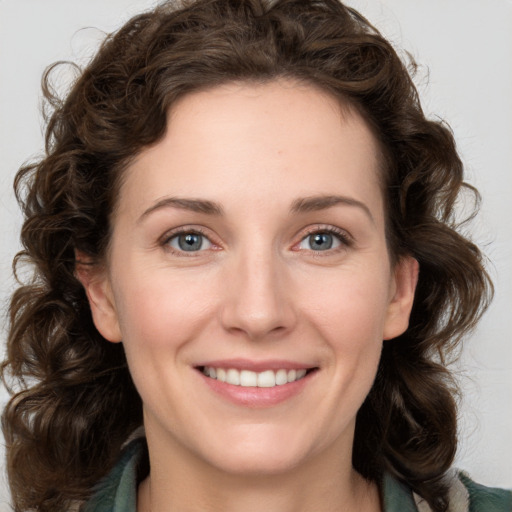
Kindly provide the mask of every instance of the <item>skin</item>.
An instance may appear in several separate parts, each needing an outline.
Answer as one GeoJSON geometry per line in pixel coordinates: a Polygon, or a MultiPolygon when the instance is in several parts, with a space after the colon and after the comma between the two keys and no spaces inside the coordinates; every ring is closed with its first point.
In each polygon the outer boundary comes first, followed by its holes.
{"type": "Polygon", "coordinates": [[[170,111],[166,136],[138,156],[127,169],[113,221],[113,233],[106,264],[94,271],[78,271],[87,292],[96,326],[108,341],[123,342],[133,379],[142,398],[152,473],[140,486],[138,510],[298,511],[381,510],[377,487],[364,481],[352,468],[351,459],[356,414],[374,380],[384,338],[393,339],[407,328],[417,277],[417,262],[407,257],[392,266],[386,243],[384,205],[379,180],[379,151],[374,137],[360,114],[315,87],[282,80],[259,85],[243,83],[230,84],[186,96],[170,111]],[[211,390],[195,366],[206,361],[237,357],[252,361],[291,360],[316,369],[299,393],[272,407],[252,407],[233,403],[211,390]],[[197,232],[203,249],[187,253],[180,249],[177,231],[197,232]],[[214,202],[217,212],[195,211],[183,199],[214,202]],[[333,247],[321,251],[315,244],[311,234],[325,233],[333,247]]]}

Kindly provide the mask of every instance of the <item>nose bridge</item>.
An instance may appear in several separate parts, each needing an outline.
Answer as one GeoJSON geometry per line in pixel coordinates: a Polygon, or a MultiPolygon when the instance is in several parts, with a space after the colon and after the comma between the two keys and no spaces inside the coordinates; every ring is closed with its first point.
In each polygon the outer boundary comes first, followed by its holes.
{"type": "Polygon", "coordinates": [[[225,328],[232,331],[243,332],[249,339],[256,339],[288,330],[293,326],[295,320],[294,309],[288,294],[287,275],[285,264],[282,259],[269,241],[262,240],[258,242],[254,240],[241,246],[234,259],[228,279],[227,288],[228,292],[224,306],[222,320],[225,328]]]}

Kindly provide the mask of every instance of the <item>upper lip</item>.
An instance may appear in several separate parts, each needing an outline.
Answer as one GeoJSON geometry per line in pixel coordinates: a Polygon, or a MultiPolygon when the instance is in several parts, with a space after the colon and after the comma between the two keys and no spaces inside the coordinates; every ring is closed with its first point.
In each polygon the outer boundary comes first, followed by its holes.
{"type": "Polygon", "coordinates": [[[195,367],[204,367],[204,366],[216,368],[247,370],[255,372],[261,372],[267,370],[274,370],[285,369],[289,370],[294,369],[309,369],[316,368],[316,365],[306,364],[301,362],[286,360],[265,360],[257,361],[239,358],[234,359],[212,360],[203,362],[195,367]]]}

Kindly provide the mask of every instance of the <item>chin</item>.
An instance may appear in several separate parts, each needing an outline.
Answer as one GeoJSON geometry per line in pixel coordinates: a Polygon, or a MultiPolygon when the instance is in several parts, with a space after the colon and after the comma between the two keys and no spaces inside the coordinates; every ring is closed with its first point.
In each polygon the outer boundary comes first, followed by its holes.
{"type": "Polygon", "coordinates": [[[211,465],[226,473],[237,474],[241,476],[272,475],[282,474],[293,470],[304,462],[308,457],[310,450],[300,445],[304,443],[294,443],[293,436],[288,436],[288,440],[283,440],[282,435],[266,436],[259,435],[249,439],[234,439],[234,435],[229,442],[219,443],[214,452],[203,452],[204,459],[211,465]]]}
{"type": "Polygon", "coordinates": [[[269,476],[287,473],[294,470],[299,464],[300,457],[294,457],[287,454],[269,454],[260,450],[259,453],[247,453],[242,449],[236,454],[231,454],[221,460],[215,460],[210,462],[219,470],[228,474],[237,475],[242,477],[269,476]]]}

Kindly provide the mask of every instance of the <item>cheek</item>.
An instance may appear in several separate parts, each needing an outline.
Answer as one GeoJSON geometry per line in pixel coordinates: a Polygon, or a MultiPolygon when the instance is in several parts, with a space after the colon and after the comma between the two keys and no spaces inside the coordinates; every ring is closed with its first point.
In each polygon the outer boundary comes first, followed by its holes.
{"type": "Polygon", "coordinates": [[[154,273],[159,277],[151,276],[149,272],[139,273],[137,277],[122,280],[123,285],[116,290],[119,306],[118,313],[123,345],[131,375],[146,409],[152,411],[158,417],[166,417],[169,410],[180,410],[179,392],[184,368],[184,356],[187,351],[208,327],[212,318],[213,298],[209,290],[199,286],[197,280],[178,279],[162,271],[154,273]]]}
{"type": "Polygon", "coordinates": [[[336,272],[336,278],[330,279],[330,286],[316,287],[311,286],[307,304],[303,309],[305,317],[310,324],[320,335],[324,342],[329,355],[326,359],[332,365],[331,370],[341,382],[337,389],[342,393],[350,389],[353,394],[354,406],[358,407],[373,383],[378,365],[382,348],[384,328],[388,306],[389,294],[388,274],[385,267],[381,273],[359,272],[353,267],[349,272],[336,272]],[[374,276],[380,276],[379,280],[374,276]]]}
{"type": "Polygon", "coordinates": [[[165,271],[139,273],[137,277],[118,280],[124,284],[115,291],[119,322],[124,342],[128,350],[131,345],[142,345],[147,350],[179,345],[187,342],[201,328],[215,306],[215,295],[212,291],[213,284],[207,279],[200,280],[192,276],[177,276],[165,271]]]}
{"type": "Polygon", "coordinates": [[[389,303],[389,286],[388,275],[385,269],[379,273],[356,268],[349,268],[341,271],[333,272],[332,276],[322,282],[317,279],[308,288],[307,293],[303,295],[304,305],[304,311],[309,313],[312,319],[320,328],[328,333],[328,338],[352,347],[356,350],[366,342],[371,343],[375,340],[382,341],[383,331],[389,303]]]}

